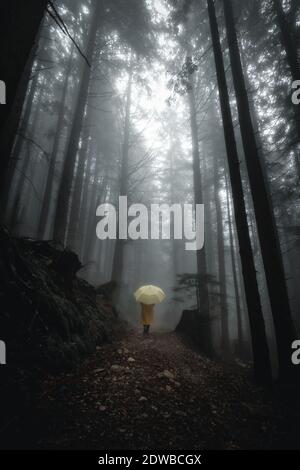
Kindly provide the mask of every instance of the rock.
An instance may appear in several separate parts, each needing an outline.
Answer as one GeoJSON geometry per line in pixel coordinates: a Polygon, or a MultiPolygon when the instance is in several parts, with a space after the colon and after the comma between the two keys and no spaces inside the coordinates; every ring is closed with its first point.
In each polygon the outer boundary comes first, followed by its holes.
{"type": "Polygon", "coordinates": [[[105,371],[105,369],[103,368],[99,368],[97,369],[96,370],[95,368],[94,373],[99,373],[105,371]]]}
{"type": "Polygon", "coordinates": [[[166,389],[169,393],[172,389],[168,384],[166,387],[166,389]]]}
{"type": "Polygon", "coordinates": [[[103,405],[99,407],[100,412],[101,411],[105,411],[106,410],[106,406],[103,406],[103,405]]]}
{"type": "Polygon", "coordinates": [[[128,362],[135,362],[135,359],[131,357],[129,357],[128,360],[128,362]]]}
{"type": "Polygon", "coordinates": [[[174,381],[175,377],[174,374],[168,370],[164,370],[163,372],[163,376],[169,379],[173,379],[174,381]]]}
{"type": "Polygon", "coordinates": [[[119,365],[115,364],[111,366],[112,371],[113,370],[117,370],[116,371],[121,369],[123,368],[119,365]]]}
{"type": "Polygon", "coordinates": [[[141,401],[147,401],[147,398],[145,396],[141,396],[139,399],[139,401],[143,402],[141,401]]]}
{"type": "Polygon", "coordinates": [[[123,352],[122,349],[118,349],[117,351],[119,355],[120,353],[120,356],[123,352]]]}
{"type": "Polygon", "coordinates": [[[4,229],[0,227],[0,239],[2,251],[5,255],[5,262],[1,268],[0,296],[1,300],[0,331],[11,331],[18,340],[10,344],[10,353],[16,361],[22,360],[22,364],[32,368],[36,366],[46,368],[52,372],[61,372],[73,370],[87,357],[108,340],[116,339],[126,330],[124,321],[115,317],[112,307],[104,312],[104,304],[101,300],[97,302],[95,288],[75,274],[82,266],[76,254],[62,248],[58,242],[33,240],[28,238],[14,238],[4,229]],[[26,355],[22,357],[25,349],[26,355]]]}

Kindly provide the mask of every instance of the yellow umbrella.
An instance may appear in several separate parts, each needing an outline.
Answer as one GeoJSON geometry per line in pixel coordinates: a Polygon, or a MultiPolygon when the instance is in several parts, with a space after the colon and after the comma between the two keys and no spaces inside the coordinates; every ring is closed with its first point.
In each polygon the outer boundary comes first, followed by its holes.
{"type": "Polygon", "coordinates": [[[134,294],[134,296],[137,302],[143,303],[148,305],[161,303],[165,298],[165,294],[162,289],[156,286],[152,285],[147,285],[140,287],[134,294]]]}

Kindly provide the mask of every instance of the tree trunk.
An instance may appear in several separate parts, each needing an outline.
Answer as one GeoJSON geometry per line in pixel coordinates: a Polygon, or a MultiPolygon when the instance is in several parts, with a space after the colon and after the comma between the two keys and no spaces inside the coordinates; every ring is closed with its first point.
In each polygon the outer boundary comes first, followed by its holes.
{"type": "Polygon", "coordinates": [[[53,197],[53,193],[55,177],[55,171],[58,157],[65,114],[66,101],[67,97],[69,81],[69,77],[71,70],[72,66],[73,54],[74,46],[71,51],[70,56],[66,70],[66,77],[63,88],[61,99],[61,103],[60,108],[58,112],[58,118],[56,127],[56,131],[54,143],[51,154],[44,195],[41,210],[38,228],[38,238],[44,238],[46,234],[47,225],[47,221],[49,216],[50,208],[53,197]]]}
{"type": "MultiPolygon", "coordinates": [[[[194,204],[203,204],[202,177],[200,167],[200,157],[199,150],[198,133],[196,113],[196,107],[194,93],[192,85],[188,92],[190,115],[192,142],[193,154],[193,170],[194,192],[194,204]]],[[[207,268],[205,248],[204,248],[196,252],[197,260],[197,267],[199,278],[198,288],[201,305],[198,306],[202,316],[209,316],[209,296],[206,275],[207,277],[207,268]]]]}
{"type": "MultiPolygon", "coordinates": [[[[199,318],[198,323],[195,327],[198,331],[199,339],[199,345],[208,356],[213,354],[210,319],[209,314],[209,295],[207,281],[207,267],[205,247],[196,251],[198,283],[197,294],[198,314],[199,318]]],[[[188,97],[190,116],[191,131],[193,155],[193,172],[194,194],[194,205],[203,204],[202,177],[200,167],[200,159],[197,122],[196,105],[192,81],[190,78],[190,84],[188,92],[188,97]]]]}
{"type": "Polygon", "coordinates": [[[95,223],[96,215],[96,208],[105,202],[107,195],[107,184],[106,175],[104,175],[99,182],[94,182],[92,195],[91,200],[89,215],[87,226],[87,237],[85,254],[85,258],[86,262],[90,262],[94,258],[93,253],[95,249],[95,243],[102,248],[103,241],[98,240],[95,236],[95,231],[96,221],[95,223]]]}
{"type": "Polygon", "coordinates": [[[23,133],[28,123],[29,118],[32,105],[32,101],[37,83],[39,73],[35,72],[31,81],[31,75],[33,72],[34,61],[36,56],[37,46],[37,42],[31,51],[30,56],[26,64],[24,72],[19,86],[17,92],[17,94],[11,115],[6,125],[6,148],[2,151],[7,155],[9,155],[9,160],[3,186],[1,189],[0,201],[1,207],[1,214],[4,216],[7,207],[11,185],[15,172],[17,160],[16,159],[20,152],[22,146],[23,138],[18,134],[23,133]]]}
{"type": "Polygon", "coordinates": [[[98,140],[97,147],[97,152],[96,150],[97,157],[94,172],[94,178],[91,190],[90,198],[87,210],[88,210],[88,214],[86,222],[86,228],[84,242],[84,253],[83,258],[84,262],[90,262],[91,258],[90,257],[92,253],[95,241],[99,244],[103,243],[96,238],[95,232],[96,222],[96,210],[99,205],[103,203],[106,197],[107,185],[107,180],[106,169],[103,170],[102,166],[103,162],[100,157],[101,153],[101,144],[98,140]]]}
{"type": "Polygon", "coordinates": [[[269,384],[271,380],[271,366],[265,328],[257,282],[256,273],[252,249],[250,240],[242,183],[239,166],[239,161],[230,106],[229,94],[227,84],[224,64],[214,4],[214,0],[207,0],[210,25],[213,47],[216,68],[220,102],[229,170],[233,197],[234,210],[239,244],[244,283],[251,331],[254,366],[254,371],[256,379],[259,383],[269,384]]]}
{"type": "Polygon", "coordinates": [[[216,211],[217,233],[218,268],[219,292],[220,296],[221,318],[221,348],[224,355],[226,357],[230,355],[229,329],[228,320],[227,292],[225,262],[224,239],[224,233],[222,212],[219,194],[219,173],[218,175],[219,160],[216,153],[214,156],[214,196],[216,211]]]}
{"type": "MultiPolygon", "coordinates": [[[[25,195],[24,191],[28,177],[28,169],[30,165],[32,157],[32,148],[31,143],[26,141],[27,140],[21,137],[21,140],[16,148],[14,152],[14,157],[17,158],[21,157],[22,165],[21,163],[20,177],[16,186],[16,192],[14,202],[12,208],[10,208],[9,221],[9,225],[13,231],[18,220],[19,209],[20,203],[24,204],[25,195]],[[22,150],[26,146],[24,157],[22,150]]],[[[37,88],[36,101],[32,124],[28,126],[28,121],[26,122],[27,126],[27,130],[30,130],[29,135],[24,136],[26,137],[34,139],[36,128],[38,126],[41,107],[40,103],[41,103],[45,89],[45,79],[43,76],[42,81],[39,85],[34,84],[34,89],[37,88]]],[[[33,89],[32,97],[30,95],[30,101],[28,104],[29,107],[27,111],[29,120],[34,102],[35,93],[33,89]]]]}
{"type": "MultiPolygon", "coordinates": [[[[75,168],[76,164],[76,160],[87,101],[91,74],[91,68],[84,63],[84,71],[82,76],[76,109],[69,139],[69,143],[65,157],[61,179],[58,193],[54,225],[54,238],[65,244],[68,221],[69,207],[71,198],[75,168]]],[[[99,22],[99,18],[101,2],[97,1],[93,13],[93,19],[89,34],[86,56],[91,64],[96,44],[96,38],[99,22]]]]}
{"type": "Polygon", "coordinates": [[[81,211],[81,207],[83,200],[84,178],[84,171],[87,164],[88,157],[89,143],[89,136],[82,142],[82,146],[79,153],[78,162],[75,181],[72,201],[70,215],[70,222],[68,230],[68,244],[71,248],[77,252],[80,247],[80,234],[79,215],[81,211]]]}
{"type": "Polygon", "coordinates": [[[244,349],[244,344],[242,324],[242,320],[240,298],[238,284],[237,266],[236,265],[234,249],[234,241],[232,224],[229,192],[228,179],[225,170],[226,192],[226,197],[228,220],[229,237],[230,247],[230,253],[232,268],[234,289],[235,295],[235,301],[237,320],[237,328],[238,338],[237,349],[237,353],[242,356],[244,349]]]}
{"type": "Polygon", "coordinates": [[[282,41],[283,46],[286,52],[287,58],[288,63],[290,68],[293,81],[300,80],[300,66],[297,58],[298,56],[296,45],[294,43],[292,35],[290,33],[290,26],[286,18],[282,5],[281,0],[273,0],[274,8],[276,15],[277,22],[280,29],[282,41]]]}
{"type": "Polygon", "coordinates": [[[296,333],[291,314],[284,270],[276,226],[269,198],[257,148],[243,72],[242,67],[231,1],[223,1],[226,27],[233,81],[235,90],[243,145],[256,218],[258,234],[260,242],[273,318],[274,322],[278,353],[280,378],[284,381],[292,380],[295,375],[295,368],[291,361],[291,344],[296,337],[296,333]]]}
{"type": "MultiPolygon", "coordinates": [[[[288,22],[284,11],[282,5],[281,0],[273,0],[274,8],[276,15],[277,22],[280,30],[281,35],[282,45],[286,53],[287,60],[291,73],[292,79],[293,81],[300,80],[300,65],[298,59],[298,54],[297,47],[293,39],[292,33],[290,31],[290,26],[288,22]]],[[[291,105],[293,106],[293,110],[295,119],[295,124],[298,137],[298,145],[300,145],[300,110],[299,105],[294,105],[291,100],[291,105]]],[[[295,164],[298,175],[298,179],[300,180],[300,150],[298,146],[295,156],[295,164]]]]}
{"type": "MultiPolygon", "coordinates": [[[[24,136],[28,127],[34,100],[34,98],[38,82],[39,74],[35,73],[34,77],[31,84],[29,93],[27,98],[23,117],[22,118],[18,132],[15,136],[15,140],[12,154],[10,154],[9,165],[7,173],[3,191],[1,191],[2,195],[2,205],[1,203],[3,216],[5,214],[10,198],[10,192],[11,186],[16,176],[17,166],[18,160],[24,145],[24,136]]],[[[9,153],[10,151],[8,148],[7,150],[9,153]]],[[[12,142],[13,140],[9,141],[12,142]]]]}
{"type": "MultiPolygon", "coordinates": [[[[80,234],[80,243],[79,241],[80,249],[80,255],[81,259],[85,260],[86,246],[86,239],[88,238],[88,234],[89,226],[88,228],[89,213],[89,209],[90,205],[88,201],[89,201],[89,193],[92,192],[93,186],[91,184],[92,176],[92,152],[89,146],[88,153],[88,157],[87,161],[83,185],[83,190],[82,201],[80,211],[78,218],[81,229],[80,234]],[[92,189],[90,190],[91,185],[92,189]]],[[[90,199],[92,200],[92,196],[90,199]]]]}
{"type": "MultiPolygon", "coordinates": [[[[171,127],[170,134],[170,141],[171,143],[168,152],[168,160],[170,163],[169,175],[170,181],[170,202],[172,206],[175,202],[175,187],[174,183],[175,177],[174,158],[175,146],[173,140],[175,140],[174,132],[171,127]]],[[[177,274],[179,273],[179,269],[177,253],[179,247],[178,245],[178,241],[173,237],[171,244],[172,256],[171,254],[172,262],[172,274],[173,278],[172,281],[176,286],[177,278],[177,274]]],[[[174,229],[174,223],[170,230],[174,229]]]]}
{"type": "MultiPolygon", "coordinates": [[[[127,196],[128,192],[128,175],[129,153],[129,146],[131,118],[131,97],[132,89],[133,67],[133,59],[131,56],[130,62],[130,66],[126,97],[125,123],[124,124],[124,134],[122,150],[121,175],[120,184],[120,196],[127,196]]],[[[112,274],[112,280],[116,281],[120,285],[121,280],[122,276],[123,266],[123,258],[124,252],[125,240],[119,238],[119,224],[118,222],[117,232],[117,236],[113,261],[112,274]]]]}
{"type": "MultiPolygon", "coordinates": [[[[0,186],[1,188],[5,177],[9,162],[10,153],[14,136],[9,130],[14,117],[14,108],[21,108],[17,102],[18,98],[18,91],[27,61],[31,61],[30,57],[45,10],[47,4],[47,0],[41,0],[37,3],[36,0],[28,0],[25,2],[21,0],[10,0],[9,2],[5,2],[1,5],[0,26],[0,76],[6,85],[6,105],[0,106],[0,153],[1,157],[0,162],[0,186]]],[[[20,99],[23,94],[19,94],[20,99]]]]}

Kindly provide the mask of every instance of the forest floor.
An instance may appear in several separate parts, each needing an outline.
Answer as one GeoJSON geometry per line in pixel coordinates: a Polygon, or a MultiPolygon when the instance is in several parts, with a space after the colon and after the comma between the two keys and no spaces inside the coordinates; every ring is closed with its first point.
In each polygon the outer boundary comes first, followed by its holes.
{"type": "Polygon", "coordinates": [[[284,399],[278,391],[265,391],[252,383],[250,368],[242,364],[226,365],[214,362],[197,354],[174,333],[150,333],[148,337],[143,337],[140,332],[131,331],[127,336],[118,341],[98,347],[96,353],[90,357],[74,372],[45,376],[28,418],[19,424],[19,435],[14,442],[20,441],[25,448],[76,449],[199,449],[243,449],[300,448],[298,426],[300,413],[292,399],[284,399]]]}

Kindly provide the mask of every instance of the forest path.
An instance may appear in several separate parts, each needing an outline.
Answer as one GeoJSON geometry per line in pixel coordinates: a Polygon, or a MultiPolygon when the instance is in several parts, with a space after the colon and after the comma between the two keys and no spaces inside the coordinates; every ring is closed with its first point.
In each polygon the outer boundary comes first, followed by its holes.
{"type": "Polygon", "coordinates": [[[45,377],[34,411],[31,415],[31,424],[37,437],[33,445],[38,448],[157,449],[184,449],[223,448],[227,449],[252,448],[270,448],[278,445],[283,446],[291,440],[284,430],[288,429],[293,436],[291,418],[270,394],[251,384],[249,368],[236,365],[230,367],[219,364],[202,357],[185,345],[175,333],[150,333],[149,337],[144,337],[138,332],[134,331],[124,338],[111,344],[104,344],[74,372],[45,377]]]}

